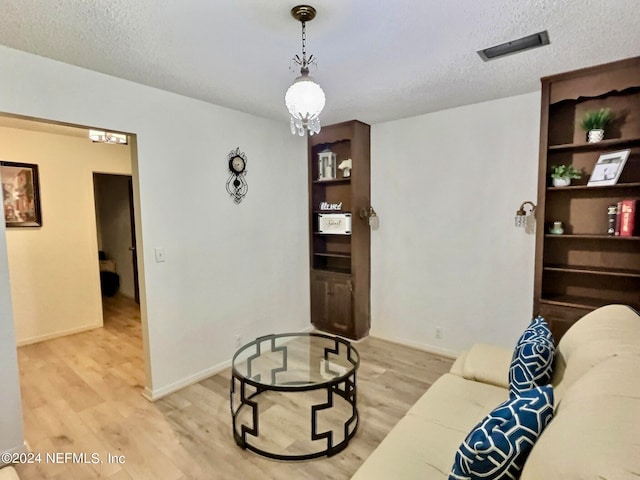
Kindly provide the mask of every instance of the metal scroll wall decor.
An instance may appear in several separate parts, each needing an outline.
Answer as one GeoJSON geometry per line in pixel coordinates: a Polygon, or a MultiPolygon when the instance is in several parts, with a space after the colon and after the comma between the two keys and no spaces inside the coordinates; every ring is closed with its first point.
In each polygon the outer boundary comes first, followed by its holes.
{"type": "Polygon", "coordinates": [[[230,174],[226,184],[227,191],[237,205],[242,201],[248,190],[248,185],[245,180],[247,159],[245,154],[240,151],[239,147],[230,152],[228,156],[228,166],[230,174]]]}

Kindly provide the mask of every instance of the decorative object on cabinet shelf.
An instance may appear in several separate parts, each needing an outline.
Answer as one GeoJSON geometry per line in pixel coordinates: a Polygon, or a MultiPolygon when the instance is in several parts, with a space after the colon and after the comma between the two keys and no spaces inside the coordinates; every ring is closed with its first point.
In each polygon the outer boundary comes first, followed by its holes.
{"type": "Polygon", "coordinates": [[[588,143],[597,143],[603,140],[605,127],[610,123],[613,118],[613,114],[609,108],[602,108],[600,109],[587,112],[581,123],[582,129],[588,132],[588,143]]]}
{"type": "Polygon", "coordinates": [[[564,234],[563,222],[559,221],[553,221],[552,224],[549,229],[549,233],[556,235],[560,235],[564,234]]]}
{"type": "Polygon", "coordinates": [[[0,180],[3,197],[4,215],[6,227],[42,227],[38,169],[38,165],[34,164],[0,161],[0,180]]]}
{"type": "Polygon", "coordinates": [[[327,148],[318,154],[318,180],[332,180],[336,179],[337,170],[337,155],[327,148]]]}
{"type": "Polygon", "coordinates": [[[622,237],[630,237],[638,234],[638,224],[639,224],[637,216],[638,208],[637,209],[638,201],[635,199],[625,199],[621,201],[620,210],[620,231],[619,235],[622,237]]]}
{"type": "Polygon", "coordinates": [[[329,214],[318,213],[318,233],[344,235],[351,235],[351,213],[329,214]]]}
{"type": "Polygon", "coordinates": [[[521,205],[517,211],[515,217],[515,227],[526,227],[529,218],[535,218],[535,214],[536,206],[533,202],[529,201],[524,201],[521,205]]]}
{"type": "Polygon", "coordinates": [[[612,205],[607,208],[608,226],[607,230],[607,234],[611,236],[615,235],[618,210],[617,203],[616,205],[612,205]]]}
{"type": "Polygon", "coordinates": [[[551,173],[552,183],[554,187],[562,187],[569,186],[571,182],[571,179],[580,179],[582,176],[582,172],[571,165],[558,165],[553,167],[552,168],[551,173]]]}
{"type": "Polygon", "coordinates": [[[309,74],[309,65],[316,65],[316,60],[311,54],[307,59],[306,52],[306,22],[315,18],[316,11],[313,7],[306,5],[299,5],[291,8],[291,15],[302,24],[302,57],[297,55],[293,58],[293,62],[300,66],[300,76],[296,78],[285,94],[285,103],[291,116],[290,123],[291,133],[303,136],[308,131],[309,135],[318,134],[321,129],[319,116],[325,105],[325,95],[322,89],[309,74]]]}
{"type": "Polygon", "coordinates": [[[245,154],[239,150],[239,146],[236,149],[231,151],[228,156],[228,167],[230,174],[226,184],[227,191],[237,205],[242,201],[248,190],[248,185],[245,180],[247,159],[245,154]]]}
{"type": "Polygon", "coordinates": [[[342,177],[345,178],[349,178],[351,174],[352,164],[352,159],[348,158],[350,159],[343,160],[338,166],[338,170],[339,168],[342,172],[342,177]]]}
{"type": "Polygon", "coordinates": [[[342,202],[336,203],[329,203],[325,201],[324,201],[320,203],[319,208],[321,210],[326,211],[330,211],[335,210],[340,211],[342,208],[343,203],[342,202]]]}
{"type": "Polygon", "coordinates": [[[587,185],[590,186],[598,186],[615,185],[617,182],[621,174],[630,152],[630,149],[625,150],[601,154],[595,166],[587,185]]]}
{"type": "Polygon", "coordinates": [[[376,230],[379,228],[379,218],[373,207],[369,206],[368,208],[361,208],[359,215],[362,220],[367,220],[371,229],[376,230]]]}

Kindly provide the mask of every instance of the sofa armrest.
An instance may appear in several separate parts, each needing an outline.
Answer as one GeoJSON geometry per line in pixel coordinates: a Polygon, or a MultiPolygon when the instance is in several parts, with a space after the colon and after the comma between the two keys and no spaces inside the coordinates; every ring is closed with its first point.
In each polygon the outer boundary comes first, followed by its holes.
{"type": "Polygon", "coordinates": [[[11,466],[7,466],[3,468],[1,462],[0,465],[0,480],[20,480],[18,475],[15,469],[11,466]]]}
{"type": "Polygon", "coordinates": [[[493,345],[485,344],[475,344],[467,351],[462,353],[451,368],[450,373],[455,374],[469,380],[472,380],[508,389],[508,375],[513,353],[512,350],[493,345]]]}

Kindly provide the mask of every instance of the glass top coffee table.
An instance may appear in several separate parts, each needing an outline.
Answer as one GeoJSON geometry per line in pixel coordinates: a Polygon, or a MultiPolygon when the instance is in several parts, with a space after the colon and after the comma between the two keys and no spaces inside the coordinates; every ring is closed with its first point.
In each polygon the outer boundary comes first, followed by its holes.
{"type": "Polygon", "coordinates": [[[233,357],[230,399],[234,439],[239,446],[267,457],[282,460],[305,460],[326,455],[332,456],[344,449],[356,432],[358,425],[356,373],[359,366],[359,353],[349,342],[340,338],[318,333],[287,333],[260,337],[239,349],[233,357]]]}

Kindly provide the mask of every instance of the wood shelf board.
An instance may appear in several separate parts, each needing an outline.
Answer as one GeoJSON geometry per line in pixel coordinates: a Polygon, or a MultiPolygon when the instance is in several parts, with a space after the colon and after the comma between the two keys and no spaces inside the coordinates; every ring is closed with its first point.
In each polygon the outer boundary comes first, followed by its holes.
{"type": "Polygon", "coordinates": [[[316,252],[312,254],[315,256],[325,257],[336,258],[350,259],[351,255],[350,254],[342,253],[320,252],[316,252]]]}
{"type": "Polygon", "coordinates": [[[628,183],[620,183],[615,185],[601,186],[574,185],[570,185],[565,187],[557,187],[549,186],[546,188],[548,192],[565,191],[586,190],[593,191],[604,190],[617,189],[632,188],[636,188],[640,187],[640,182],[632,182],[628,183]]]}
{"type": "Polygon", "coordinates": [[[322,236],[337,237],[349,237],[352,235],[350,234],[341,234],[317,232],[313,232],[314,235],[322,236]]]}
{"type": "Polygon", "coordinates": [[[633,237],[621,236],[606,235],[602,234],[600,235],[584,234],[563,234],[559,235],[555,234],[550,234],[546,233],[544,238],[582,239],[604,240],[621,241],[636,241],[640,240],[640,236],[631,236],[633,237]]]}
{"type": "Polygon", "coordinates": [[[345,276],[346,277],[350,277],[351,275],[351,270],[347,268],[342,269],[333,267],[333,268],[329,267],[325,268],[319,267],[314,267],[313,266],[312,271],[313,272],[327,273],[327,272],[345,276]]]}
{"type": "Polygon", "coordinates": [[[640,270],[624,269],[613,268],[593,267],[562,265],[546,265],[542,268],[546,271],[564,272],[571,273],[586,274],[634,278],[640,278],[640,270]]]}
{"type": "Polygon", "coordinates": [[[314,180],[311,182],[315,185],[328,185],[343,184],[347,184],[351,182],[351,177],[347,177],[349,178],[345,178],[326,180],[314,180]]]}
{"type": "Polygon", "coordinates": [[[548,146],[549,152],[568,151],[595,151],[609,149],[613,147],[619,146],[622,148],[625,146],[631,146],[636,144],[640,144],[640,137],[633,137],[635,138],[615,139],[608,139],[595,143],[588,143],[584,142],[553,145],[548,146]]]}
{"type": "Polygon", "coordinates": [[[588,309],[594,309],[609,304],[610,302],[600,299],[596,299],[587,297],[582,297],[567,295],[560,295],[541,299],[540,298],[540,303],[550,305],[555,305],[579,308],[588,309]]]}

